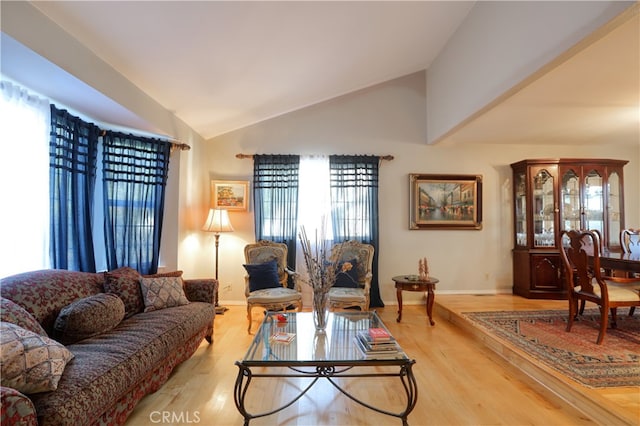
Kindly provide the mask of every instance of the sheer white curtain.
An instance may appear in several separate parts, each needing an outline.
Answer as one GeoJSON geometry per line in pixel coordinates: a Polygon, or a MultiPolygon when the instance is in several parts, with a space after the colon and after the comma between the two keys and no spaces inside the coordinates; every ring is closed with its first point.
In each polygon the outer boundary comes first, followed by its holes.
{"type": "Polygon", "coordinates": [[[2,203],[0,210],[0,277],[22,272],[50,267],[49,254],[49,147],[50,112],[48,100],[39,98],[17,85],[7,81],[0,81],[0,147],[3,153],[0,157],[0,199],[2,203]]]}
{"type": "MultiPolygon", "coordinates": [[[[329,248],[333,238],[332,233],[330,195],[330,173],[328,156],[301,156],[299,169],[298,222],[299,227],[304,227],[308,237],[313,245],[315,237],[327,239],[329,248]]],[[[296,270],[304,277],[306,273],[306,268],[304,264],[304,258],[298,238],[296,246],[296,270]]],[[[312,292],[309,286],[302,285],[303,306],[311,306],[312,292]]]]}

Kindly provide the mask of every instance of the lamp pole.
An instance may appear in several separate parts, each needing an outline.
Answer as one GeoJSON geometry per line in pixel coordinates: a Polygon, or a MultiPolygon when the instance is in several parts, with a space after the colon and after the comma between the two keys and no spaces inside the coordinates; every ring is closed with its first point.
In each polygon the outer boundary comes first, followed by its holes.
{"type": "Polygon", "coordinates": [[[219,241],[220,233],[216,232],[214,236],[215,236],[215,279],[218,280],[218,257],[219,245],[219,241]]]}

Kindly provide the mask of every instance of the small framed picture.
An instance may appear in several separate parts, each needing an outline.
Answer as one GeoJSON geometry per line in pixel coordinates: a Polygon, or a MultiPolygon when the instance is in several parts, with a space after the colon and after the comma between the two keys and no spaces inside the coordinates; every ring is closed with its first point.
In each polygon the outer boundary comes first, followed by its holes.
{"type": "Polygon", "coordinates": [[[409,174],[410,190],[410,208],[409,229],[469,229],[478,230],[482,228],[482,175],[441,175],[409,174]]]}
{"type": "Polygon", "coordinates": [[[233,211],[246,211],[248,207],[249,192],[248,194],[249,181],[239,181],[211,180],[211,207],[233,211]]]}

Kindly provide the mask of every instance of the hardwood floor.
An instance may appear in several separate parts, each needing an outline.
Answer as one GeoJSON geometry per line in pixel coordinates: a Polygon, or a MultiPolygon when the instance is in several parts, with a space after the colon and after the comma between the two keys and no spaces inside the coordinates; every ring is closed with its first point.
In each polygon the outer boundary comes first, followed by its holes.
{"type": "MultiPolygon", "coordinates": [[[[435,327],[429,327],[424,306],[404,306],[402,324],[395,321],[397,307],[392,305],[376,310],[410,357],[417,359],[413,369],[418,383],[418,401],[408,420],[411,425],[583,425],[604,424],[599,414],[585,415],[584,389],[574,386],[565,398],[584,410],[580,411],[519,369],[528,368],[511,354],[507,353],[513,365],[489,347],[482,337],[456,323],[456,311],[549,309],[566,307],[566,302],[530,300],[508,295],[496,296],[470,296],[436,295],[435,327]]],[[[238,369],[233,362],[241,359],[253,336],[246,333],[246,309],[240,306],[233,306],[223,315],[218,315],[215,321],[215,341],[213,346],[203,342],[195,354],[175,370],[170,379],[160,390],[142,399],[128,420],[127,425],[186,424],[213,425],[241,425],[244,421],[234,405],[233,388],[238,369]]],[[[400,420],[371,411],[352,402],[322,379],[304,397],[280,413],[250,421],[252,425],[375,425],[401,424],[400,420]]],[[[263,379],[253,381],[250,391],[251,411],[268,409],[291,399],[303,385],[303,379],[263,379]]],[[[403,404],[404,393],[398,379],[384,379],[352,378],[345,386],[365,399],[393,410],[403,404]]],[[[597,402],[620,414],[621,419],[606,424],[638,424],[623,419],[640,419],[640,394],[637,389],[625,388],[601,391],[586,390],[597,402]]]]}

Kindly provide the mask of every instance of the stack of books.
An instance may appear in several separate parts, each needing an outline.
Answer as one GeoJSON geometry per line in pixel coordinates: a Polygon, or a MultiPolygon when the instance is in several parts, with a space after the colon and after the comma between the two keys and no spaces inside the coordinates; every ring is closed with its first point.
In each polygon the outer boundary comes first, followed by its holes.
{"type": "Polygon", "coordinates": [[[379,328],[368,328],[370,329],[358,332],[355,339],[358,347],[366,359],[391,359],[400,358],[404,355],[396,341],[385,329],[379,328]]]}

